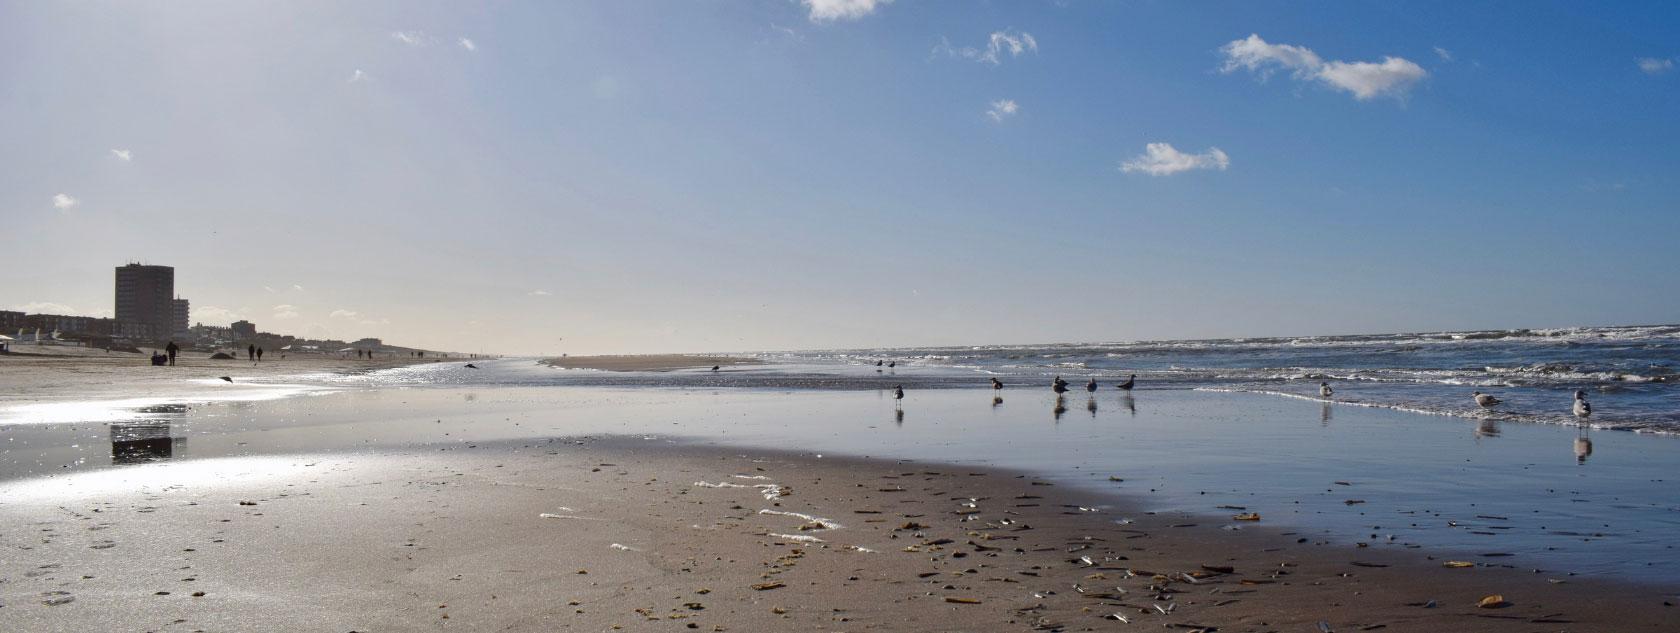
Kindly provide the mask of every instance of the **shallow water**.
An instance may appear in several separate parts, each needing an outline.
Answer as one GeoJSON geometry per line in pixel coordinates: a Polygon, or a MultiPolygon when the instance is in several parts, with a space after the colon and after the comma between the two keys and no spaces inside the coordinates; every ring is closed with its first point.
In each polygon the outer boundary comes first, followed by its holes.
{"type": "MultiPolygon", "coordinates": [[[[1680,525],[1680,500],[1671,477],[1680,472],[1680,438],[1414,414],[1393,410],[1237,393],[1184,390],[1077,392],[1058,400],[1046,388],[1005,388],[998,404],[991,389],[911,389],[900,407],[886,390],[558,386],[492,386],[482,374],[443,365],[391,372],[397,376],[340,381],[338,388],[285,399],[205,402],[156,410],[122,422],[14,422],[3,428],[0,476],[9,479],[118,467],[144,473],[147,461],[455,444],[462,450],[492,441],[588,434],[622,434],[757,447],[998,466],[1027,470],[1066,484],[1135,495],[1147,511],[1188,510],[1235,529],[1253,526],[1228,520],[1237,511],[1260,513],[1261,525],[1297,531],[1305,538],[1384,548],[1423,546],[1469,560],[1589,574],[1610,574],[1662,584],[1680,583],[1680,555],[1669,541],[1680,525]]],[[[546,375],[526,361],[502,361],[484,369],[513,377],[546,375]]],[[[697,371],[696,379],[722,379],[697,371]]],[[[857,381],[874,380],[872,368],[857,381]]]]}

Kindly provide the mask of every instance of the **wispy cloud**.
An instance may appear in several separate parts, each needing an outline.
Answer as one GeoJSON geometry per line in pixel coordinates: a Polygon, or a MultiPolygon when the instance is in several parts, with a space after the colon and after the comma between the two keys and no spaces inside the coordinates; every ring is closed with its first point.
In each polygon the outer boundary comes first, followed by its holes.
{"type": "Polygon", "coordinates": [[[460,37],[458,40],[458,45],[467,51],[472,52],[477,50],[477,46],[473,40],[465,37],[460,37]]]}
{"type": "Polygon", "coordinates": [[[1367,100],[1381,96],[1403,98],[1414,85],[1428,76],[1428,72],[1415,63],[1400,57],[1385,56],[1381,62],[1348,62],[1336,60],[1325,61],[1308,47],[1268,43],[1255,33],[1246,38],[1232,41],[1219,48],[1226,60],[1220,70],[1227,74],[1244,68],[1265,80],[1277,69],[1290,70],[1292,78],[1302,81],[1317,81],[1352,94],[1357,100],[1367,100]]]}
{"type": "Polygon", "coordinates": [[[131,150],[125,149],[111,149],[110,151],[113,156],[119,160],[125,162],[132,162],[132,154],[131,150]]]}
{"type": "Polygon", "coordinates": [[[369,75],[360,69],[355,69],[352,74],[347,83],[355,83],[367,80],[369,75]]]}
{"type": "Polygon", "coordinates": [[[300,292],[304,291],[304,287],[298,284],[292,284],[292,290],[300,292]]]}
{"type": "Polygon", "coordinates": [[[396,31],[391,33],[390,37],[404,44],[412,46],[423,46],[431,43],[433,38],[423,31],[415,30],[408,31],[396,31]]]}
{"type": "Polygon", "coordinates": [[[808,8],[810,22],[830,22],[840,20],[855,20],[866,16],[872,13],[882,6],[889,4],[894,0],[801,0],[801,4],[808,8]]]}
{"type": "Polygon", "coordinates": [[[1636,62],[1640,70],[1645,73],[1651,75],[1659,75],[1672,71],[1676,65],[1675,60],[1671,58],[1639,58],[1636,62]]]}
{"type": "Polygon", "coordinates": [[[996,122],[1001,122],[1006,118],[1015,115],[1019,110],[1019,106],[1014,100],[1008,99],[1003,99],[990,102],[990,107],[986,112],[987,116],[996,122]]]}
{"type": "Polygon", "coordinates": [[[357,318],[360,314],[356,311],[341,309],[337,309],[332,311],[329,315],[330,318],[357,318]]]}
{"type": "Polygon", "coordinates": [[[533,290],[527,293],[528,296],[551,296],[552,293],[548,291],[538,289],[540,290],[533,290]]]}
{"type": "Polygon", "coordinates": [[[382,318],[380,319],[364,319],[359,321],[359,324],[364,325],[387,325],[391,323],[389,319],[382,318]]]}
{"type": "Polygon", "coordinates": [[[1210,148],[1203,153],[1195,154],[1181,152],[1168,143],[1147,143],[1144,154],[1122,164],[1121,169],[1125,173],[1141,172],[1153,176],[1165,176],[1193,170],[1215,169],[1223,171],[1228,168],[1230,162],[1226,153],[1216,147],[1210,148]]]}
{"type": "Polygon", "coordinates": [[[1452,53],[1443,47],[1437,46],[1433,47],[1434,52],[1441,61],[1448,62],[1454,61],[1454,57],[1452,53]]]}
{"type": "Polygon", "coordinates": [[[273,307],[273,318],[283,320],[295,318],[299,315],[296,306],[288,304],[281,304],[273,307]]]}
{"type": "Polygon", "coordinates": [[[999,66],[1006,54],[1010,57],[1018,57],[1029,52],[1036,53],[1038,49],[1037,41],[1030,33],[1020,32],[1011,33],[1008,29],[991,33],[984,48],[971,46],[955,47],[946,38],[942,37],[940,43],[933,48],[934,55],[942,55],[950,57],[968,59],[999,66]]]}
{"type": "Polygon", "coordinates": [[[78,205],[80,201],[76,198],[64,193],[59,193],[53,196],[52,203],[55,209],[62,211],[68,210],[78,205]]]}

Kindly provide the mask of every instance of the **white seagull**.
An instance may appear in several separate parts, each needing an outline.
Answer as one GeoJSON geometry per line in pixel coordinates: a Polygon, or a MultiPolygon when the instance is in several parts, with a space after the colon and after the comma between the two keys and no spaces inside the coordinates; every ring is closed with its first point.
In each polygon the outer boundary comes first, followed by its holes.
{"type": "Polygon", "coordinates": [[[1476,404],[1484,408],[1490,408],[1502,403],[1502,399],[1477,391],[1472,393],[1476,404]]]}
{"type": "Polygon", "coordinates": [[[1576,417],[1584,419],[1590,416],[1592,411],[1590,403],[1586,399],[1584,391],[1578,390],[1574,393],[1573,413],[1576,417]]]}
{"type": "Polygon", "coordinates": [[[1327,382],[1321,382],[1319,393],[1322,398],[1330,398],[1333,394],[1333,389],[1329,386],[1327,382]]]}

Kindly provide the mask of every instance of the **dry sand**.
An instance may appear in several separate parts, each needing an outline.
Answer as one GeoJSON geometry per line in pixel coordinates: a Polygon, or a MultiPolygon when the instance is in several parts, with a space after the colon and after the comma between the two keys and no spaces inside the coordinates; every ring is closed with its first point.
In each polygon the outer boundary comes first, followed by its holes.
{"type": "Polygon", "coordinates": [[[1232,631],[1673,631],[1680,618],[1657,591],[1498,567],[1498,558],[1472,558],[1473,567],[1452,569],[1420,552],[1376,552],[1347,543],[1323,543],[1265,529],[1263,520],[1233,532],[1224,517],[1148,516],[1126,511],[1126,500],[1067,490],[1009,471],[677,445],[661,440],[619,438],[432,447],[420,451],[179,462],[6,484],[0,490],[0,623],[5,631],[216,631],[579,630],[834,631],[1209,630],[1232,631]],[[1490,593],[1504,596],[1500,609],[1475,606],[1490,593]]]}
{"type": "Polygon", "coordinates": [[[109,354],[97,350],[95,355],[33,355],[21,353],[0,355],[0,403],[60,399],[149,396],[183,391],[182,381],[197,379],[215,379],[222,376],[251,377],[270,379],[317,372],[350,373],[421,363],[464,363],[468,360],[417,359],[404,356],[369,360],[318,354],[286,354],[285,358],[274,352],[266,353],[263,361],[231,360],[211,360],[206,352],[184,352],[178,357],[176,366],[153,367],[148,354],[114,352],[109,354]]]}
{"type": "Polygon", "coordinates": [[[565,369],[589,369],[607,371],[669,371],[687,369],[749,365],[758,365],[763,363],[755,359],[742,357],[668,354],[664,355],[624,355],[565,357],[543,359],[544,364],[565,369]]]}

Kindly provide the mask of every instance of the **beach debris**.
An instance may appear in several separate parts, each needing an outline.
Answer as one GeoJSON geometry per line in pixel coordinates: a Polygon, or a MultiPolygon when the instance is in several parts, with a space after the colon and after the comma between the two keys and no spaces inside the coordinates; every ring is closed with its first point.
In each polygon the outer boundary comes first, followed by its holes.
{"type": "Polygon", "coordinates": [[[763,591],[772,590],[785,587],[786,585],[780,582],[765,582],[767,583],[762,583],[751,585],[751,588],[757,591],[763,591]]]}
{"type": "Polygon", "coordinates": [[[234,382],[232,378],[228,376],[221,376],[220,379],[226,382],[230,383],[234,382]]]}
{"type": "Polygon", "coordinates": [[[56,606],[65,604],[75,601],[74,596],[68,592],[62,591],[49,591],[42,594],[42,604],[49,606],[56,606]]]}
{"type": "Polygon", "coordinates": [[[1320,633],[1334,633],[1334,630],[1331,626],[1327,621],[1321,621],[1317,623],[1317,627],[1320,633]]]}
{"type": "Polygon", "coordinates": [[[981,600],[976,598],[960,597],[947,596],[943,600],[948,603],[963,604],[982,604],[981,600]]]}
{"type": "Polygon", "coordinates": [[[1445,561],[1441,566],[1448,568],[1470,568],[1475,566],[1475,563],[1467,561],[1445,561]]]}
{"type": "Polygon", "coordinates": [[[1491,594],[1484,597],[1476,603],[1476,607],[1486,609],[1492,609],[1508,607],[1510,603],[1506,601],[1502,595],[1498,594],[1491,594]]]}
{"type": "Polygon", "coordinates": [[[1387,564],[1358,561],[1354,561],[1350,563],[1355,566],[1371,568],[1385,568],[1389,566],[1387,564]]]}
{"type": "Polygon", "coordinates": [[[1261,520],[1261,516],[1257,513],[1253,512],[1249,512],[1232,516],[1232,520],[1243,521],[1257,521],[1261,520]]]}
{"type": "Polygon", "coordinates": [[[1125,623],[1130,623],[1130,619],[1118,612],[1105,615],[1103,619],[1116,620],[1125,623]]]}
{"type": "Polygon", "coordinates": [[[612,549],[623,551],[628,551],[633,552],[638,550],[632,547],[618,543],[612,543],[608,546],[612,549]]]}
{"type": "Polygon", "coordinates": [[[1363,504],[1367,502],[1362,499],[1349,499],[1344,501],[1344,504],[1349,506],[1354,505],[1363,504]]]}
{"type": "Polygon", "coordinates": [[[258,504],[254,501],[242,500],[238,502],[238,505],[245,506],[254,506],[258,504]]]}
{"type": "Polygon", "coordinates": [[[1204,564],[1199,567],[1206,571],[1224,574],[1230,574],[1235,573],[1234,567],[1222,565],[1210,565],[1204,564]]]}

